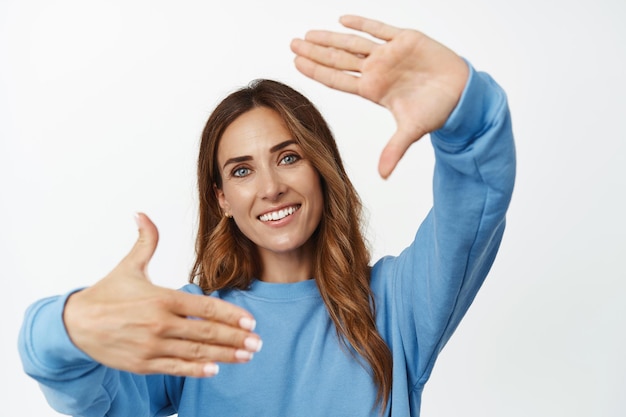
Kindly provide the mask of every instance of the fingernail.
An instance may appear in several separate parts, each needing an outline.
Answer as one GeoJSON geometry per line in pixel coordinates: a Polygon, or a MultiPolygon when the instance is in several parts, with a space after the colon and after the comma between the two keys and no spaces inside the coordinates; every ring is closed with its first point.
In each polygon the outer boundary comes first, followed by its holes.
{"type": "Polygon", "coordinates": [[[132,215],[134,216],[134,220],[138,228],[140,227],[139,214],[140,213],[136,212],[132,215]]]}
{"type": "Polygon", "coordinates": [[[258,352],[261,350],[263,342],[259,339],[254,337],[247,337],[244,341],[244,345],[247,350],[250,351],[254,352],[258,352]]]}
{"type": "Polygon", "coordinates": [[[248,361],[252,359],[253,357],[253,353],[242,349],[238,349],[235,351],[235,355],[236,359],[244,361],[248,361]]]}
{"type": "Polygon", "coordinates": [[[219,372],[219,368],[218,364],[210,363],[205,365],[203,370],[205,375],[209,377],[217,375],[219,372]]]}
{"type": "Polygon", "coordinates": [[[240,327],[247,330],[252,331],[254,330],[256,326],[256,322],[255,320],[248,317],[242,317],[239,321],[239,323],[240,327]]]}

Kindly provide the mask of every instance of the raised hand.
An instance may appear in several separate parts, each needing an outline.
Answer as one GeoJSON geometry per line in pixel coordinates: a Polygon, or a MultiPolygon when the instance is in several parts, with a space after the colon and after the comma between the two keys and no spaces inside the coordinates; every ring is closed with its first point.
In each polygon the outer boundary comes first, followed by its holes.
{"type": "Polygon", "coordinates": [[[238,307],[213,297],[194,295],[153,285],[147,277],[146,268],[158,244],[158,230],[146,215],[138,214],[139,238],[130,252],[111,273],[93,286],[73,294],[68,300],[64,312],[64,321],[70,337],[74,344],[95,360],[110,367],[141,374],[154,373],[201,377],[215,375],[219,368],[215,362],[247,362],[261,346],[261,339],[252,332],[255,321],[250,313],[238,307]]]}
{"type": "Polygon", "coordinates": [[[376,41],[359,35],[317,30],[307,32],[304,39],[294,39],[291,44],[292,51],[296,54],[295,63],[297,69],[306,76],[332,88],[361,96],[385,107],[391,111],[397,124],[397,130],[382,151],[378,169],[383,179],[389,176],[410,145],[428,133],[442,127],[459,100],[465,86],[469,72],[466,62],[450,49],[416,30],[396,28],[378,21],[356,16],[349,15],[341,17],[340,21],[343,26],[372,36],[381,41],[376,41]]]}

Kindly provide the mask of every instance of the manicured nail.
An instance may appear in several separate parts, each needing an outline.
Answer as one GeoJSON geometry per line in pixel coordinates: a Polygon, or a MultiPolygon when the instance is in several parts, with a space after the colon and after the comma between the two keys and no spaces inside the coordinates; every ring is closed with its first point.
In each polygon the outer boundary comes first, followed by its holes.
{"type": "Polygon", "coordinates": [[[252,359],[253,357],[253,353],[246,350],[240,349],[239,349],[235,351],[235,355],[236,359],[243,361],[248,361],[252,359]]]}
{"type": "Polygon", "coordinates": [[[134,216],[134,220],[138,228],[140,227],[140,223],[139,214],[138,212],[135,212],[133,216],[134,216]]]}
{"type": "Polygon", "coordinates": [[[219,372],[219,368],[218,364],[210,363],[205,365],[203,370],[205,375],[208,377],[214,376],[218,374],[219,372]]]}
{"type": "Polygon", "coordinates": [[[239,321],[239,323],[240,327],[247,330],[252,331],[255,329],[256,325],[256,321],[253,319],[246,317],[242,317],[239,321]]]}
{"type": "Polygon", "coordinates": [[[254,337],[247,337],[244,341],[244,345],[247,350],[253,352],[258,352],[261,350],[263,342],[259,339],[254,337]]]}

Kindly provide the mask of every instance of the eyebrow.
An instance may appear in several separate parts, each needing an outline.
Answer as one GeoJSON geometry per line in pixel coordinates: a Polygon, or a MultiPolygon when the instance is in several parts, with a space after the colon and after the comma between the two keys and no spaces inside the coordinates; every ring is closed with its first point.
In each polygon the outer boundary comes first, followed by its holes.
{"type": "MultiPolygon", "coordinates": [[[[224,164],[222,169],[225,169],[229,164],[238,163],[254,159],[250,156],[239,156],[237,157],[229,158],[224,164]]],[[[276,152],[288,146],[293,144],[297,144],[296,140],[292,139],[285,141],[271,147],[269,151],[272,153],[276,152]]]]}

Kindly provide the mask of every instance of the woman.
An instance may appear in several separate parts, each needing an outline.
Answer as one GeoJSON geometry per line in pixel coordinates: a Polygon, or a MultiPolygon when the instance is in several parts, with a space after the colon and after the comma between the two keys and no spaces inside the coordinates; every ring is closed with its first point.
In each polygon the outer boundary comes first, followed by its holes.
{"type": "Polygon", "coordinates": [[[341,24],[381,39],[381,44],[360,36],[314,30],[291,44],[297,68],[307,76],[333,88],[362,96],[391,110],[399,128],[381,154],[379,172],[386,179],[409,146],[429,132],[435,149],[434,205],[410,246],[397,257],[385,257],[372,266],[359,227],[360,202],[342,166],[334,140],[323,118],[306,98],[279,82],[261,80],[228,96],[212,113],[204,130],[198,164],[200,215],[196,260],[189,284],[179,292],[151,285],[144,271],[157,245],[157,229],[143,213],[138,216],[139,239],[127,257],[106,277],[90,288],[37,302],[28,310],[19,341],[25,370],[40,382],[50,404],[61,412],[84,416],[199,415],[234,416],[308,416],[419,415],[421,394],[437,356],[467,310],[494,260],[501,239],[514,181],[515,157],[506,96],[487,74],[477,72],[451,50],[418,32],[355,16],[343,16],[341,24]]]}

